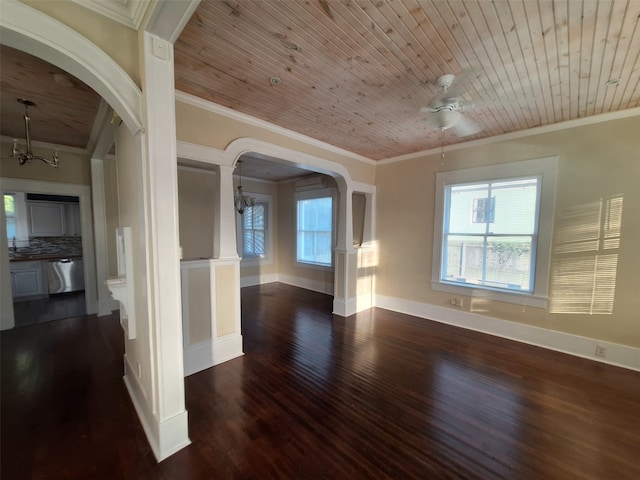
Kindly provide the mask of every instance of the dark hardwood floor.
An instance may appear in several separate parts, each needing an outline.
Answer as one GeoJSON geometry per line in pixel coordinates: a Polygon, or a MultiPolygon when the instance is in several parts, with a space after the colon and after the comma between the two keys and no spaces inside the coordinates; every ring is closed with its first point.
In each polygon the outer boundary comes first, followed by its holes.
{"type": "Polygon", "coordinates": [[[47,479],[403,479],[640,479],[640,373],[618,368],[379,309],[345,319],[331,316],[331,297],[279,284],[242,289],[244,356],[186,378],[186,397],[192,445],[157,465],[122,382],[123,335],[116,317],[79,317],[2,331],[1,475],[4,480],[47,479]]]}

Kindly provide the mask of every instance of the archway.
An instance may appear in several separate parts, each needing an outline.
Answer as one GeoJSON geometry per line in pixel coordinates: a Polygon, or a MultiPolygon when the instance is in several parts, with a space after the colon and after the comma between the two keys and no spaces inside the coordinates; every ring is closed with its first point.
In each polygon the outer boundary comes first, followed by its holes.
{"type": "MultiPolygon", "coordinates": [[[[47,16],[19,2],[10,1],[2,3],[0,22],[0,37],[3,44],[32,55],[50,63],[72,74],[92,88],[105,99],[123,120],[132,136],[137,134],[142,128],[140,118],[141,91],[121,67],[96,46],[72,30],[47,16]]],[[[90,254],[90,261],[85,263],[85,276],[91,284],[88,289],[87,304],[89,312],[93,310],[96,303],[96,274],[93,238],[91,218],[85,219],[83,235],[84,250],[90,254]]],[[[12,304],[3,295],[2,308],[2,328],[12,328],[14,324],[12,304]]],[[[0,238],[0,245],[3,265],[8,263],[6,237],[0,238]]],[[[91,209],[89,205],[90,195],[82,195],[85,205],[83,209],[88,216],[91,209]]],[[[10,284],[8,268],[3,268],[3,283],[10,284]]]]}
{"type": "MultiPolygon", "coordinates": [[[[349,172],[345,166],[319,157],[252,138],[238,138],[230,143],[224,150],[219,150],[197,146],[183,142],[178,142],[178,158],[204,164],[215,165],[226,173],[228,179],[226,187],[221,181],[221,187],[226,188],[223,198],[233,199],[233,191],[231,180],[231,173],[237,162],[245,154],[259,154],[285,163],[292,164],[310,171],[332,176],[338,185],[339,197],[337,236],[335,251],[334,313],[345,317],[372,306],[372,292],[364,296],[358,294],[358,278],[359,262],[358,253],[353,245],[352,204],[352,196],[354,192],[363,194],[367,198],[364,222],[365,226],[364,241],[369,242],[373,237],[373,210],[375,190],[374,186],[353,181],[349,172]]],[[[221,223],[216,227],[216,232],[229,232],[218,241],[227,247],[222,250],[231,251],[236,257],[235,240],[235,218],[231,216],[232,208],[227,208],[228,212],[220,209],[220,214],[214,220],[221,223]]]]}
{"type": "MultiPolygon", "coordinates": [[[[138,256],[129,248],[129,255],[137,258],[133,269],[138,277],[127,284],[131,295],[143,299],[138,302],[140,322],[135,337],[129,336],[126,345],[124,381],[156,458],[161,460],[189,444],[187,416],[184,406],[184,386],[179,326],[179,280],[177,244],[171,233],[176,233],[172,176],[162,174],[168,170],[161,165],[175,165],[175,121],[171,111],[173,104],[173,65],[171,56],[152,56],[152,45],[170,53],[173,46],[167,41],[146,31],[142,43],[130,46],[141,51],[145,71],[154,70],[144,79],[162,80],[151,85],[143,80],[145,95],[165,100],[153,105],[143,101],[142,91],[121,67],[96,45],[69,27],[18,1],[1,1],[0,34],[4,44],[42,59],[72,74],[92,88],[111,106],[123,122],[116,130],[116,143],[124,148],[118,151],[119,168],[118,185],[119,201],[132,208],[120,210],[119,226],[133,226],[138,256]],[[174,134],[166,135],[173,128],[174,134]]],[[[3,266],[8,263],[7,250],[3,247],[2,258],[3,266]]],[[[8,269],[2,268],[3,282],[8,281],[8,269]]]]}

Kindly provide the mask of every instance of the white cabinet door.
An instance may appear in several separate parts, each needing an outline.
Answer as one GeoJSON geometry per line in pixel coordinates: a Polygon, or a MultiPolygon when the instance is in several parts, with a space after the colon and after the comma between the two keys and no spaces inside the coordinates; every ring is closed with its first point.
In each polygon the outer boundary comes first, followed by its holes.
{"type": "Polygon", "coordinates": [[[63,203],[41,202],[27,202],[29,226],[29,236],[60,236],[64,235],[65,228],[65,209],[63,203]]]}
{"type": "Polygon", "coordinates": [[[65,206],[65,235],[81,235],[80,221],[79,204],[71,203],[66,203],[65,206]]]}
{"type": "Polygon", "coordinates": [[[20,262],[11,266],[11,272],[12,292],[14,298],[39,295],[43,294],[42,275],[42,271],[40,262],[20,262]]]}

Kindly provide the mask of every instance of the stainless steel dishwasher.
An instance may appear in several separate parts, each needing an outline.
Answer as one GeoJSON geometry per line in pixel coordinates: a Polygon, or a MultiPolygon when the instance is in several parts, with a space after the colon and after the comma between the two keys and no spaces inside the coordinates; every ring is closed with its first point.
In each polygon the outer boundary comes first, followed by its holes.
{"type": "Polygon", "coordinates": [[[64,259],[50,260],[48,266],[48,278],[49,294],[53,294],[70,292],[84,290],[84,283],[83,258],[74,258],[72,259],[66,258],[64,259]]]}

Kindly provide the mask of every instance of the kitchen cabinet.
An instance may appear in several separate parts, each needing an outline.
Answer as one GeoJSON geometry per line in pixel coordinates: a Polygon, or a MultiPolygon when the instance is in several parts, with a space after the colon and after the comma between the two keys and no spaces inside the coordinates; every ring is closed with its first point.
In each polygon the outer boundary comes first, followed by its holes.
{"type": "Polygon", "coordinates": [[[65,207],[64,203],[50,202],[35,202],[27,201],[29,236],[63,236],[65,223],[65,207]]]}
{"type": "Polygon", "coordinates": [[[34,236],[49,237],[71,235],[81,235],[81,229],[79,204],[75,203],[35,201],[27,201],[29,236],[34,236]]]}
{"type": "Polygon", "coordinates": [[[44,288],[42,270],[42,263],[39,261],[29,261],[27,262],[12,262],[10,268],[12,291],[13,298],[16,300],[36,297],[42,297],[47,293],[44,288]]]}
{"type": "Polygon", "coordinates": [[[75,203],[64,203],[65,209],[65,216],[64,235],[81,235],[81,226],[80,219],[79,204],[75,203]]]}

